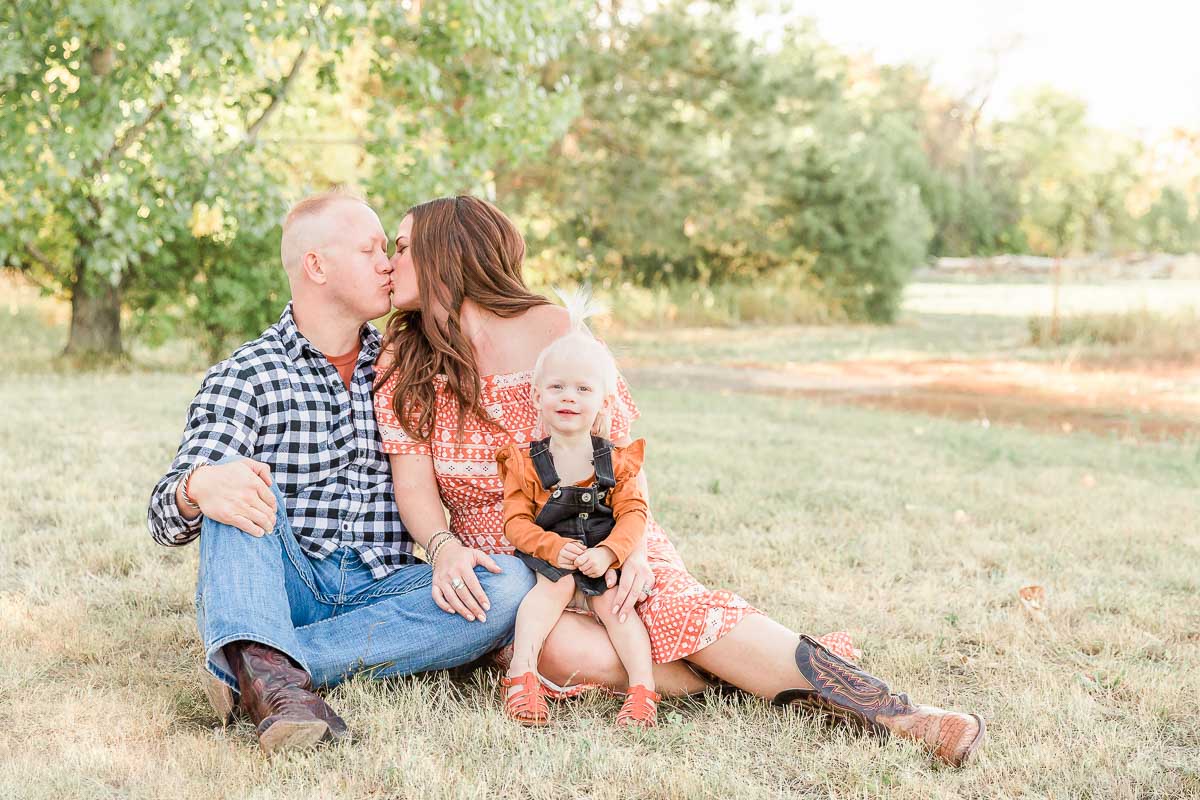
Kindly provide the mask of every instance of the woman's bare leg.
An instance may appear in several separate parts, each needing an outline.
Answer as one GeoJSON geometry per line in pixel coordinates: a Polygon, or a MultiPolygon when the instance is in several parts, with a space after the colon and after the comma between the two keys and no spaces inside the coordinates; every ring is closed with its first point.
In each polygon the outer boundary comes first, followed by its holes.
{"type": "Polygon", "coordinates": [[[764,615],[757,614],[746,617],[721,639],[689,657],[690,661],[705,670],[745,690],[765,698],[786,703],[816,704],[827,710],[831,708],[879,729],[923,743],[939,759],[954,766],[963,766],[984,740],[985,724],[978,715],[946,711],[937,707],[911,704],[905,695],[891,693],[886,683],[831,654],[814,640],[805,639],[764,615]],[[799,662],[823,685],[818,689],[803,675],[799,662]],[[791,688],[803,691],[779,696],[791,688]]]}
{"type": "MultiPolygon", "coordinates": [[[[539,664],[539,670],[542,675],[561,686],[583,683],[598,684],[622,693],[629,685],[629,678],[615,651],[604,627],[595,618],[575,613],[564,613],[545,641],[539,664]]],[[[658,693],[664,697],[700,693],[710,685],[681,661],[653,665],[653,674],[658,693]]]]}
{"type": "Polygon", "coordinates": [[[712,644],[688,657],[690,662],[742,689],[769,700],[786,689],[811,689],[810,685],[797,670],[795,658],[799,635],[763,614],[752,614],[743,618],[732,630],[712,644]]]}

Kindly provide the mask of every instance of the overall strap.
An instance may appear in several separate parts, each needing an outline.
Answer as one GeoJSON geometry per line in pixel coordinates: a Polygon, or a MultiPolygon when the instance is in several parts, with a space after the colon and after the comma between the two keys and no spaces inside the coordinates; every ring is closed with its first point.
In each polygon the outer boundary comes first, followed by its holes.
{"type": "Polygon", "coordinates": [[[604,489],[609,489],[616,486],[614,470],[612,460],[612,446],[609,440],[592,435],[593,455],[593,464],[597,483],[604,489]]]}
{"type": "Polygon", "coordinates": [[[543,488],[548,490],[553,488],[559,484],[560,480],[554,466],[553,459],[549,449],[550,437],[540,440],[532,441],[529,446],[529,453],[540,482],[543,488]]]}

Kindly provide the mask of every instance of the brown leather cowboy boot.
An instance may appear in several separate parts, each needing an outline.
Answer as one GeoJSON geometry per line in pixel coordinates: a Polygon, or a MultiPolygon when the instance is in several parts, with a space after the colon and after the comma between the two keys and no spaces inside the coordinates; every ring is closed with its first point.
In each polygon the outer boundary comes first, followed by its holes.
{"type": "Polygon", "coordinates": [[[962,767],[985,739],[985,723],[978,715],[946,711],[932,706],[912,705],[905,693],[891,694],[886,683],[837,656],[811,637],[802,635],[795,656],[798,669],[814,689],[789,689],[778,694],[773,701],[781,705],[798,705],[822,710],[865,727],[876,734],[884,736],[891,734],[915,740],[925,745],[936,758],[951,766],[962,767]]]}
{"type": "Polygon", "coordinates": [[[310,747],[323,740],[344,738],[349,735],[344,721],[317,695],[311,691],[311,679],[305,671],[294,665],[286,655],[270,647],[254,642],[238,642],[226,647],[226,653],[238,680],[241,706],[256,725],[261,747],[269,753],[282,749],[310,747]]]}
{"type": "MultiPolygon", "coordinates": [[[[238,708],[237,700],[232,690],[222,681],[202,666],[202,678],[204,691],[215,713],[223,726],[229,725],[233,720],[238,708]]],[[[324,739],[328,741],[342,741],[351,739],[347,725],[326,703],[317,712],[329,726],[329,732],[324,739]]]]}

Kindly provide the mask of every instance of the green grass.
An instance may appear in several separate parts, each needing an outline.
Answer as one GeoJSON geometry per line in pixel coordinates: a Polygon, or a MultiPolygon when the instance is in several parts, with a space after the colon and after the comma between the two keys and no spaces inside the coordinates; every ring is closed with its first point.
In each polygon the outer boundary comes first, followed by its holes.
{"type": "Polygon", "coordinates": [[[636,433],[648,437],[652,504],[694,572],[711,586],[729,586],[798,631],[850,630],[865,651],[863,665],[919,699],[977,711],[987,718],[991,735],[978,763],[961,773],[935,767],[911,744],[875,741],[746,699],[723,699],[714,694],[664,704],[664,725],[646,735],[622,736],[610,727],[617,701],[597,696],[558,706],[558,723],[537,733],[508,724],[499,712],[493,672],[442,674],[382,682],[355,679],[330,694],[360,740],[351,746],[265,760],[246,724],[219,729],[197,681],[201,655],[191,608],[198,549],[153,545],[143,520],[149,489],[172,457],[199,372],[61,373],[38,368],[38,357],[63,335],[23,305],[0,324],[24,346],[6,348],[0,404],[0,754],[0,798],[283,798],[594,797],[1182,798],[1200,796],[1200,723],[1194,711],[1200,691],[1200,532],[1196,520],[1200,450],[1183,442],[1136,446],[1089,435],[1060,437],[1000,428],[765,397],[635,388],[645,414],[636,433]],[[1016,590],[1034,582],[1047,587],[1048,611],[1040,620],[1023,611],[1016,590]]]}

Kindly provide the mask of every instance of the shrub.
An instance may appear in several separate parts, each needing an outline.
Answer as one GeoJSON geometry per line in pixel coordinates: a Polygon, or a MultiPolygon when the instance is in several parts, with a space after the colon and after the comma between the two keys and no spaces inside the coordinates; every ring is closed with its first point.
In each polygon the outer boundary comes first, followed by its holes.
{"type": "Polygon", "coordinates": [[[1158,355],[1184,355],[1197,352],[1200,347],[1200,311],[1189,309],[1167,314],[1141,309],[1132,312],[1085,314],[1060,317],[1056,327],[1050,318],[1042,316],[1031,317],[1028,323],[1031,343],[1039,347],[1053,347],[1063,345],[1097,346],[1129,350],[1158,355]]]}

